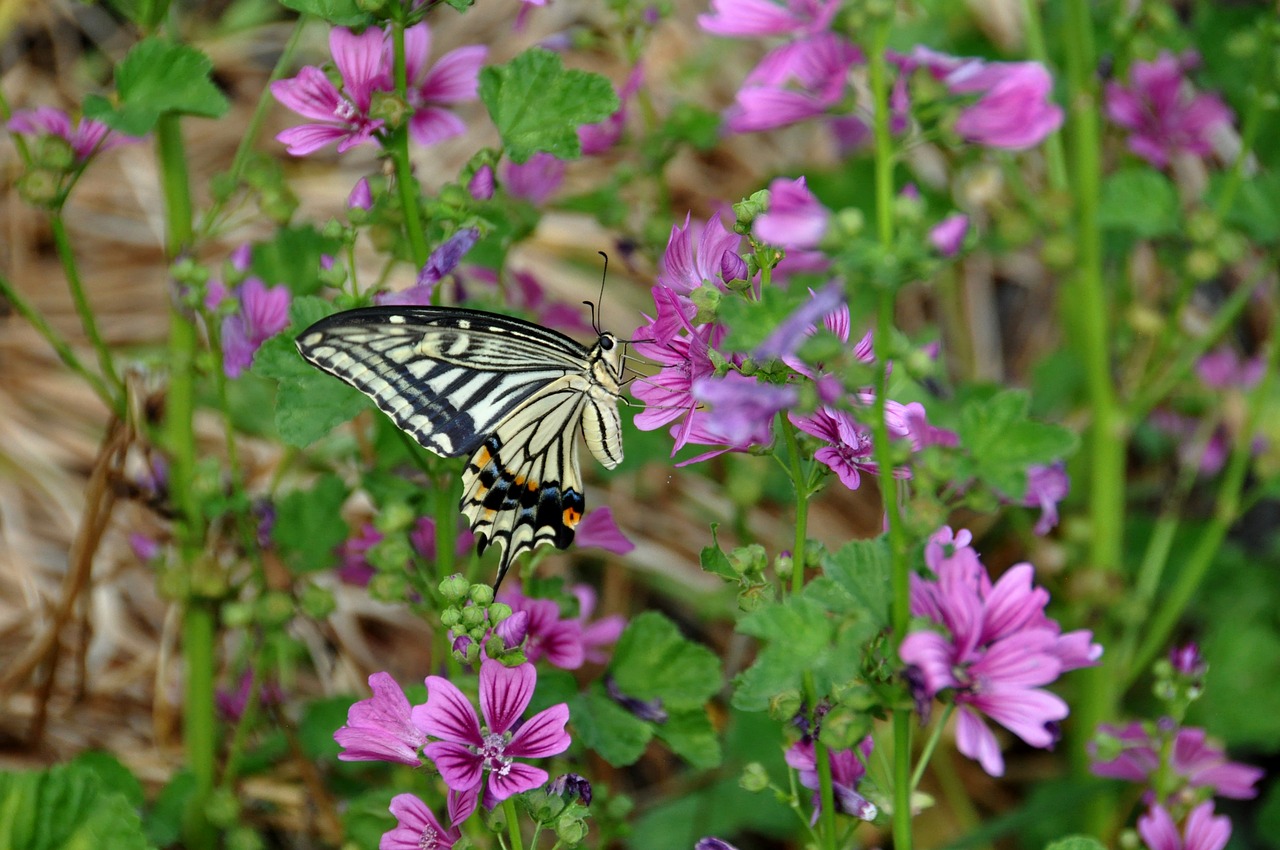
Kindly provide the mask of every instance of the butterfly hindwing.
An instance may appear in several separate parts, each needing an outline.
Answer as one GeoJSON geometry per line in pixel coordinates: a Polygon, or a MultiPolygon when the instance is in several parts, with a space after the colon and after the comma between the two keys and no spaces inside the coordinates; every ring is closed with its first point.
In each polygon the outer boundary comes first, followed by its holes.
{"type": "Polygon", "coordinates": [[[461,508],[478,540],[479,552],[498,542],[502,553],[495,589],[516,557],[544,543],[567,548],[585,508],[577,445],[580,432],[599,461],[611,469],[623,460],[618,409],[621,353],[614,338],[604,333],[590,351],[568,337],[521,320],[475,310],[429,307],[376,307],[338,313],[312,325],[297,338],[298,349],[310,363],[358,388],[425,448],[444,456],[472,455],[463,476],[461,508]]]}

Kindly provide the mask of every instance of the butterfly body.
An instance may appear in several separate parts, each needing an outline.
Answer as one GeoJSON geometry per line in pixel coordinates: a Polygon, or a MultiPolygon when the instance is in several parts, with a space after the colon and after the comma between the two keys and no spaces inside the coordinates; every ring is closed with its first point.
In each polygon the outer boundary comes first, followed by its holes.
{"type": "Polygon", "coordinates": [[[564,335],[518,319],[482,311],[447,307],[372,307],[342,312],[316,322],[296,338],[299,351],[310,363],[356,387],[424,448],[443,456],[470,456],[462,477],[461,509],[476,536],[480,553],[495,541],[503,548],[496,588],[515,557],[546,542],[565,549],[571,542],[585,506],[578,459],[577,435],[581,433],[594,456],[609,469],[622,462],[620,417],[621,347],[611,334],[602,333],[590,349],[564,335]]]}

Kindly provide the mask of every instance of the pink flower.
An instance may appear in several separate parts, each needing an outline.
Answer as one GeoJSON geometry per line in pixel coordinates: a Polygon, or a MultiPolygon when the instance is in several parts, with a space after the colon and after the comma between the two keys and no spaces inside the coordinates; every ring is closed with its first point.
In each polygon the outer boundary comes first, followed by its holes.
{"type": "Polygon", "coordinates": [[[1175,154],[1183,152],[1203,158],[1213,152],[1212,136],[1215,131],[1234,120],[1232,112],[1216,95],[1195,92],[1184,73],[1194,65],[1194,58],[1179,58],[1163,51],[1154,62],[1134,62],[1130,70],[1130,85],[1126,87],[1114,81],[1107,84],[1105,94],[1105,111],[1111,121],[1130,132],[1127,145],[1131,151],[1157,168],[1164,168],[1175,154]]]}
{"type": "Polygon", "coordinates": [[[490,200],[493,196],[495,188],[495,177],[493,169],[490,165],[484,164],[477,169],[467,184],[467,189],[473,198],[483,201],[490,200]]]}
{"type": "MultiPolygon", "coordinates": [[[[408,102],[415,109],[408,126],[411,137],[417,144],[427,146],[462,133],[466,128],[465,122],[444,106],[477,99],[478,73],[487,56],[487,47],[475,45],[458,48],[446,54],[431,68],[426,68],[431,46],[431,32],[426,22],[405,29],[405,52],[408,102]]],[[[391,68],[391,44],[387,42],[385,61],[391,68]]]]}
{"type": "Polygon", "coordinates": [[[542,205],[558,190],[563,180],[567,163],[551,154],[540,152],[530,157],[526,163],[504,162],[501,167],[501,181],[508,194],[516,198],[526,200],[535,205],[542,205]]]}
{"type": "Polygon", "coordinates": [[[722,288],[724,267],[727,255],[737,256],[741,245],[742,236],[727,230],[718,215],[711,216],[705,224],[692,224],[688,213],[684,225],[672,227],[668,243],[659,264],[658,283],[685,296],[705,283],[714,283],[722,288]],[[694,239],[698,240],[695,251],[694,239]]]}
{"type": "Polygon", "coordinates": [[[752,227],[755,236],[762,241],[786,249],[806,249],[816,247],[826,232],[831,212],[807,189],[806,179],[802,176],[793,181],[782,178],[775,179],[769,186],[770,197],[768,209],[754,220],[752,227]]]}
{"type": "Polygon", "coordinates": [[[312,66],[303,67],[296,77],[279,80],[271,84],[271,92],[282,105],[315,122],[288,129],[275,136],[293,156],[306,156],[336,140],[338,153],[371,141],[384,124],[381,120],[371,118],[369,112],[374,90],[390,90],[391,82],[384,63],[384,33],[375,27],[371,27],[358,36],[343,28],[334,28],[330,33],[330,50],[343,84],[340,92],[320,69],[312,66]]]}
{"type": "Polygon", "coordinates": [[[1205,801],[1190,811],[1181,834],[1168,811],[1162,805],[1153,805],[1148,813],[1138,818],[1137,830],[1148,850],[1223,850],[1232,832],[1230,819],[1225,816],[1213,816],[1214,807],[1212,801],[1205,801]]]}
{"type": "Polygon", "coordinates": [[[1041,515],[1033,530],[1036,535],[1046,535],[1059,521],[1057,505],[1067,496],[1070,486],[1070,480],[1065,470],[1065,463],[1060,461],[1053,464],[1032,466],[1027,469],[1027,488],[1021,504],[1030,507],[1041,507],[1041,515]]]}
{"type": "MultiPolygon", "coordinates": [[[[875,461],[871,429],[857,421],[848,410],[824,405],[810,415],[790,414],[790,421],[802,431],[830,444],[815,451],[814,458],[832,470],[846,487],[854,491],[860,486],[861,474],[878,475],[878,466],[875,461]]],[[[905,418],[905,408],[897,402],[886,400],[885,415],[890,439],[911,438],[911,433],[905,418]]],[[[862,393],[857,396],[860,406],[873,403],[870,394],[862,393]]],[[[908,469],[896,469],[893,475],[898,478],[911,477],[908,469]]]]}
{"type": "Polygon", "coordinates": [[[734,372],[730,372],[721,377],[703,377],[694,382],[691,387],[693,398],[710,405],[710,410],[700,419],[708,444],[726,444],[739,448],[754,445],[768,445],[772,440],[772,422],[777,413],[798,403],[798,393],[795,387],[768,383],[734,372]]]}
{"type": "Polygon", "coordinates": [[[596,591],[587,584],[577,584],[571,589],[579,603],[579,615],[577,619],[581,626],[586,661],[599,664],[608,663],[609,656],[604,647],[612,646],[618,639],[626,627],[626,619],[620,615],[611,615],[592,621],[597,602],[596,591]]]}
{"type": "Polygon", "coordinates": [[[960,213],[956,213],[945,218],[932,228],[929,233],[929,242],[941,256],[949,258],[956,255],[962,247],[969,228],[969,217],[960,213]]]}
{"type": "Polygon", "coordinates": [[[692,426],[692,413],[699,403],[692,393],[695,381],[715,374],[709,354],[713,343],[723,337],[724,330],[714,325],[691,326],[684,311],[692,306],[681,302],[680,296],[673,290],[657,286],[653,290],[658,316],[647,325],[640,327],[633,335],[635,349],[637,353],[657,363],[661,369],[652,376],[637,380],[632,386],[632,394],[645,404],[645,409],[635,416],[635,425],[642,430],[652,430],[682,418],[685,422],[681,432],[677,434],[673,454],[687,442],[688,431],[692,426]]]}
{"type": "Polygon", "coordinates": [[[397,826],[383,835],[379,844],[379,850],[450,850],[461,836],[456,827],[445,829],[426,805],[413,794],[404,793],[396,796],[390,802],[389,810],[397,818],[397,826]]]}
{"type": "Polygon", "coordinates": [[[347,206],[350,209],[357,209],[365,211],[371,210],[373,206],[373,200],[370,185],[367,178],[362,177],[356,183],[348,197],[347,206]]]}
{"type": "Polygon", "coordinates": [[[515,615],[527,614],[527,621],[523,624],[525,641],[524,652],[529,662],[534,663],[543,658],[553,665],[562,669],[576,669],[583,664],[585,657],[581,625],[578,621],[561,619],[559,605],[552,599],[537,599],[525,596],[518,588],[504,588],[497,599],[511,607],[515,615]]]}
{"type": "MultiPolygon", "coordinates": [[[[857,786],[866,773],[866,759],[870,757],[874,740],[868,735],[859,745],[857,749],[829,750],[832,784],[837,811],[864,820],[874,820],[878,808],[857,791],[857,786]]],[[[787,749],[785,756],[786,763],[798,772],[801,785],[814,791],[812,822],[816,822],[820,812],[819,777],[815,748],[812,738],[806,736],[787,749]]]]}
{"type": "MultiPolygon", "coordinates": [[[[415,551],[424,559],[429,562],[435,562],[437,555],[437,530],[435,520],[430,517],[420,517],[409,534],[409,540],[415,551]]],[[[474,536],[468,527],[459,523],[455,540],[455,554],[459,557],[465,556],[474,547],[474,536]]]]}
{"type": "Polygon", "coordinates": [[[350,761],[374,760],[404,764],[416,767],[421,764],[420,751],[428,737],[413,724],[410,704],[402,689],[387,672],[378,672],[370,676],[368,682],[374,694],[371,698],[354,703],[349,709],[347,723],[334,733],[334,738],[343,749],[339,756],[339,760],[350,761]]]}
{"type": "Polygon", "coordinates": [[[936,573],[936,581],[912,576],[911,613],[932,621],[947,633],[928,629],[911,632],[902,642],[899,655],[907,664],[918,702],[925,703],[946,689],[950,690],[957,708],[957,748],[968,757],[976,759],[991,776],[1002,776],[1004,765],[996,738],[984,721],[983,715],[1003,725],[1033,747],[1050,747],[1057,738],[1057,723],[1069,713],[1065,701],[1043,689],[1065,670],[1099,658],[1102,650],[1080,632],[1064,635],[1043,613],[1049,594],[1032,586],[1033,569],[1030,564],[1014,565],[993,586],[975,552],[967,546],[971,537],[964,531],[953,538],[950,528],[943,528],[926,546],[926,564],[936,573]]]}
{"type": "Polygon", "coordinates": [[[337,577],[345,583],[363,587],[368,585],[376,571],[367,560],[368,551],[383,539],[383,534],[370,523],[365,523],[358,533],[344,541],[337,549],[341,563],[336,570],[337,577]]]}
{"type": "Polygon", "coordinates": [[[515,758],[544,758],[564,752],[572,742],[564,727],[570,716],[567,704],[559,703],[519,722],[533,695],[538,673],[531,663],[508,669],[494,659],[483,660],[479,678],[480,718],[458,687],[440,676],[427,676],[428,703],[412,708],[413,724],[435,740],[425,746],[424,754],[433,761],[449,789],[454,806],[451,823],[458,824],[475,810],[484,784],[484,806],[490,809],[509,797],[544,784],[548,778],[547,771],[519,762],[515,758]]]}
{"type": "Polygon", "coordinates": [[[1264,771],[1249,765],[1229,761],[1222,747],[1209,742],[1203,729],[1188,727],[1178,729],[1176,733],[1158,726],[1151,726],[1134,721],[1121,728],[1104,723],[1098,727],[1099,740],[1090,743],[1091,771],[1096,775],[1151,786],[1161,777],[1161,752],[1165,750],[1167,739],[1172,737],[1168,769],[1180,786],[1164,790],[1207,789],[1214,795],[1237,799],[1251,799],[1257,795],[1256,783],[1264,776],[1264,771]],[[1100,752],[1116,753],[1109,759],[1100,759],[1100,752]]]}
{"type": "Polygon", "coordinates": [[[774,35],[801,36],[817,34],[829,28],[839,5],[838,0],[785,0],[781,3],[770,0],[711,0],[712,15],[703,14],[698,16],[698,23],[706,31],[723,36],[751,38],[774,35]]]}
{"type": "Polygon", "coordinates": [[[237,291],[240,304],[239,311],[224,318],[221,331],[225,375],[235,379],[251,365],[256,352],[267,339],[289,326],[290,293],[284,285],[267,288],[259,278],[248,278],[237,291]]]}
{"type": "Polygon", "coordinates": [[[575,543],[580,547],[588,548],[595,547],[616,554],[626,554],[635,549],[635,544],[625,536],[614,520],[611,509],[606,506],[586,512],[576,530],[575,543]]]}
{"type": "Polygon", "coordinates": [[[1034,62],[998,63],[969,64],[947,76],[945,82],[953,94],[980,94],[978,101],[962,110],[955,123],[955,130],[968,141],[990,147],[1014,150],[1023,150],[1037,145],[1062,124],[1063,111],[1048,100],[1052,89],[1052,80],[1044,66],[1034,62]]]}
{"type": "Polygon", "coordinates": [[[82,118],[74,126],[68,113],[52,107],[42,106],[32,110],[15,110],[6,125],[10,132],[33,137],[48,135],[63,139],[70,147],[77,164],[83,163],[96,152],[102,151],[121,145],[141,141],[139,137],[128,136],[109,129],[106,125],[93,119],[82,118]]]}
{"type": "Polygon", "coordinates": [[[1251,389],[1260,381],[1266,370],[1265,358],[1259,357],[1243,359],[1229,346],[1223,345],[1204,355],[1196,364],[1196,371],[1202,382],[1208,387],[1219,390],[1232,388],[1251,389]]]}
{"type": "MultiPolygon", "coordinates": [[[[251,670],[246,670],[241,674],[236,691],[220,688],[215,693],[215,702],[221,717],[233,722],[239,721],[247,707],[252,688],[253,676],[251,670]]],[[[278,705],[284,701],[285,695],[282,689],[273,682],[264,682],[260,684],[258,698],[260,706],[278,705]]]]}
{"type": "Polygon", "coordinates": [[[627,111],[627,102],[639,88],[643,80],[642,66],[637,64],[630,73],[626,82],[618,93],[620,108],[603,121],[595,124],[579,126],[577,130],[582,155],[586,156],[604,153],[613,147],[621,138],[625,124],[627,111]]]}
{"type": "Polygon", "coordinates": [[[725,115],[727,127],[734,132],[760,131],[785,126],[822,114],[839,102],[846,92],[850,67],[862,60],[862,55],[854,45],[841,37],[825,32],[777,47],[768,53],[748,76],[736,96],[736,103],[725,115]]]}

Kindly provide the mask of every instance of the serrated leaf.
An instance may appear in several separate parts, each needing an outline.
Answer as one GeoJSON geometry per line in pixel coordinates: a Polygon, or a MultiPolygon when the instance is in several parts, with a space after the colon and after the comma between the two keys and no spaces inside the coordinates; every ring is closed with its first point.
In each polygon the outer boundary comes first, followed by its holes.
{"type": "Polygon", "coordinates": [[[336,561],[335,549],[348,537],[348,528],[339,513],[347,494],[346,486],[335,475],[322,478],[311,490],[294,490],[277,501],[272,537],[295,572],[310,572],[333,567],[336,561]]]}
{"type": "Polygon", "coordinates": [[[351,28],[359,28],[373,21],[372,16],[360,10],[357,0],[280,0],[283,6],[305,14],[309,14],[336,26],[351,28]]]}
{"type": "Polygon", "coordinates": [[[116,68],[115,79],[119,102],[114,105],[99,97],[85,100],[84,115],[98,120],[125,134],[139,136],[151,131],[161,115],[174,113],[216,118],[224,114],[229,107],[227,99],[211,80],[212,63],[208,56],[195,48],[151,36],[135,45],[116,68]]]}
{"type": "Polygon", "coordinates": [[[721,763],[723,756],[718,736],[705,710],[700,709],[678,712],[670,715],[665,723],[656,725],[654,732],[673,752],[697,769],[708,769],[716,767],[721,763]]]}
{"type": "Polygon", "coordinates": [[[1007,390],[985,399],[976,399],[967,403],[961,412],[958,431],[962,446],[972,455],[977,473],[993,488],[1011,497],[1020,497],[1026,488],[1026,470],[1028,466],[1051,463],[1075,452],[1079,438],[1070,430],[1060,426],[1036,422],[1027,418],[1029,398],[1025,392],[1018,390],[1007,390]]]}
{"type": "Polygon", "coordinates": [[[800,687],[803,674],[814,669],[827,653],[834,635],[833,625],[826,612],[816,601],[803,597],[793,597],[781,602],[762,607],[743,618],[738,624],[737,631],[756,637],[765,642],[752,666],[737,677],[732,703],[737,708],[747,711],[758,711],[766,709],[770,699],[782,692],[800,687]]]}
{"type": "Polygon", "coordinates": [[[140,781],[114,754],[100,750],[93,750],[80,753],[69,764],[83,767],[93,772],[99,779],[104,787],[122,795],[131,806],[141,809],[146,801],[145,793],[140,781]]]}
{"type": "Polygon", "coordinates": [[[47,770],[0,773],[0,847],[34,850],[78,850],[83,847],[98,850],[148,850],[152,847],[147,840],[138,813],[122,794],[105,787],[93,768],[83,765],[68,764],[55,766],[47,770]]]}
{"type": "Polygon", "coordinates": [[[545,152],[563,159],[576,159],[581,153],[576,127],[602,121],[620,108],[620,102],[609,81],[602,75],[564,68],[559,56],[547,50],[536,48],[523,52],[505,66],[485,66],[479,74],[479,95],[499,133],[508,156],[516,163],[526,162],[534,153],[545,152]]]}
{"type": "Polygon", "coordinates": [[[849,542],[839,550],[824,557],[822,563],[824,574],[851,596],[853,601],[877,629],[889,627],[890,623],[891,588],[890,555],[888,544],[884,538],[849,542]]]}
{"type": "Polygon", "coordinates": [[[1101,202],[1098,217],[1101,228],[1127,231],[1141,238],[1150,238],[1178,234],[1181,229],[1177,193],[1171,181],[1159,172],[1146,168],[1130,168],[1111,175],[1103,181],[1101,202]]]}
{"type": "Polygon", "coordinates": [[[592,749],[614,767],[622,767],[635,763],[644,752],[654,733],[651,725],[637,718],[608,697],[600,685],[596,684],[589,690],[570,701],[570,715],[576,741],[592,749]]]}
{"type": "Polygon", "coordinates": [[[656,612],[645,612],[632,620],[617,642],[610,669],[619,688],[629,696],[644,700],[660,698],[665,710],[672,712],[687,708],[700,708],[720,689],[722,678],[719,658],[706,647],[685,639],[671,620],[656,612]]]}

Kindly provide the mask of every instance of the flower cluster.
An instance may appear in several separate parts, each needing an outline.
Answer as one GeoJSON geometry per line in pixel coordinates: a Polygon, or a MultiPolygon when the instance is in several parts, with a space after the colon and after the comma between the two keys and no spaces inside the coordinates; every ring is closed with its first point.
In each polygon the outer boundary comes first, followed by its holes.
{"type": "Polygon", "coordinates": [[[572,591],[578,602],[578,617],[562,618],[560,607],[555,600],[531,598],[524,595],[518,586],[505,586],[497,600],[510,606],[513,613],[497,629],[508,626],[508,633],[503,635],[505,642],[514,647],[523,643],[524,656],[532,663],[544,658],[551,664],[562,669],[577,669],[586,662],[603,663],[609,658],[604,649],[616,642],[626,625],[625,618],[616,614],[591,622],[597,601],[596,593],[589,585],[573,586],[572,591]]]}
{"type": "Polygon", "coordinates": [[[946,526],[934,534],[926,547],[925,561],[937,578],[911,577],[911,612],[941,629],[925,628],[905,636],[899,654],[908,667],[908,678],[923,715],[935,696],[948,691],[957,708],[957,748],[994,776],[1003,775],[1004,765],[998,742],[983,717],[996,721],[1032,746],[1047,748],[1057,740],[1057,725],[1069,712],[1064,700],[1043,689],[1065,671],[1095,664],[1103,651],[1086,629],[1062,634],[1059,625],[1044,614],[1049,593],[1033,586],[1034,568],[1028,563],[1017,564],[993,584],[971,545],[972,536],[966,529],[956,533],[946,526]]]}
{"type": "MultiPolygon", "coordinates": [[[[330,32],[330,51],[342,84],[339,89],[319,67],[306,66],[294,77],[273,82],[270,91],[281,104],[313,122],[288,129],[276,136],[293,156],[306,156],[336,141],[338,153],[375,140],[386,126],[383,119],[374,115],[375,93],[394,91],[392,50],[390,34],[372,26],[358,35],[339,27],[330,32]]],[[[466,126],[448,106],[475,98],[478,84],[478,72],[487,55],[487,48],[471,45],[450,51],[429,67],[431,36],[427,23],[420,23],[405,30],[405,60],[408,83],[407,98],[412,114],[408,121],[409,136],[418,144],[429,145],[462,133],[466,126]]]]}
{"type": "Polygon", "coordinates": [[[83,118],[74,123],[67,113],[54,107],[42,106],[32,110],[15,110],[6,125],[9,131],[35,139],[49,137],[61,140],[69,147],[75,165],[82,165],[94,154],[121,145],[139,141],[139,138],[122,134],[110,129],[104,124],[93,119],[83,118]]]}
{"type": "Polygon", "coordinates": [[[456,827],[473,813],[481,801],[489,810],[508,798],[545,784],[549,777],[546,771],[515,759],[545,758],[563,753],[571,742],[565,728],[570,712],[563,702],[526,718],[522,717],[532,698],[538,677],[531,663],[509,668],[496,661],[485,659],[479,674],[479,715],[468,698],[450,680],[437,676],[427,676],[428,702],[413,707],[398,684],[387,673],[376,673],[368,679],[374,696],[351,705],[346,724],[335,732],[335,739],[343,749],[338,758],[347,761],[372,760],[419,766],[424,757],[435,766],[448,789],[449,830],[442,827],[424,803],[411,795],[398,795],[391,805],[400,825],[384,836],[382,847],[450,847],[458,837],[456,827]]]}

